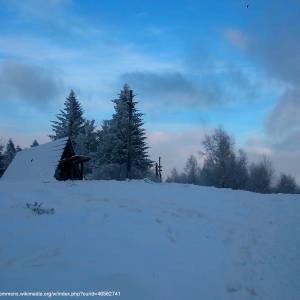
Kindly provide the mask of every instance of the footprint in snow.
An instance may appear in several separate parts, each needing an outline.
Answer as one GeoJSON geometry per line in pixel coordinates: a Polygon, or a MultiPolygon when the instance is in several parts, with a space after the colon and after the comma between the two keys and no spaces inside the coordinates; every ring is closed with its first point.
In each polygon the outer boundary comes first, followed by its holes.
{"type": "Polygon", "coordinates": [[[155,221],[159,224],[163,223],[162,222],[162,220],[158,218],[156,218],[155,221]]]}
{"type": "Polygon", "coordinates": [[[226,291],[229,293],[234,293],[238,292],[242,289],[242,285],[239,283],[235,283],[231,284],[226,287],[226,291]]]}
{"type": "Polygon", "coordinates": [[[252,296],[257,296],[257,293],[255,289],[253,288],[251,288],[247,287],[246,289],[248,293],[252,296]]]}

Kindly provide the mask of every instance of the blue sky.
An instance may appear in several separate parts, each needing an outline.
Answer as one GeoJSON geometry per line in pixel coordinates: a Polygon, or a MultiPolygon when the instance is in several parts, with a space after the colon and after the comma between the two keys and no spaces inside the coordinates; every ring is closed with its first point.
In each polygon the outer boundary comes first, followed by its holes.
{"type": "Polygon", "coordinates": [[[220,124],[234,136],[238,147],[243,147],[248,151],[250,160],[255,160],[262,154],[268,154],[272,159],[277,169],[291,173],[300,178],[300,172],[293,162],[300,157],[300,152],[296,141],[300,132],[297,120],[299,99],[298,95],[300,60],[299,41],[300,25],[298,19],[300,9],[297,1],[214,0],[206,1],[168,1],[26,0],[0,0],[0,99],[2,108],[0,112],[0,136],[4,143],[9,136],[18,144],[26,148],[35,137],[41,142],[45,142],[50,131],[50,122],[63,104],[70,89],[74,89],[84,108],[86,117],[95,119],[99,127],[102,120],[110,117],[114,108],[111,102],[125,82],[135,90],[140,109],[145,113],[146,126],[148,133],[152,159],[160,155],[164,158],[167,170],[174,166],[181,168],[187,156],[200,150],[202,137],[220,124]]]}

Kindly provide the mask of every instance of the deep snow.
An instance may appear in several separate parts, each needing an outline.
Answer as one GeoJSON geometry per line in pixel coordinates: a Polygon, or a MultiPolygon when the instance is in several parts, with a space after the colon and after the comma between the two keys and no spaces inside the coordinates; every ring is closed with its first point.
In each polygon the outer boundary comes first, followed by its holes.
{"type": "Polygon", "coordinates": [[[101,181],[31,183],[0,180],[0,291],[86,291],[113,290],[122,292],[120,299],[202,299],[206,300],[241,299],[262,299],[283,300],[300,299],[300,195],[262,195],[248,192],[175,184],[163,184],[134,181],[129,182],[101,181]],[[55,215],[36,215],[25,206],[26,202],[42,201],[45,208],[55,208],[55,215]]]}

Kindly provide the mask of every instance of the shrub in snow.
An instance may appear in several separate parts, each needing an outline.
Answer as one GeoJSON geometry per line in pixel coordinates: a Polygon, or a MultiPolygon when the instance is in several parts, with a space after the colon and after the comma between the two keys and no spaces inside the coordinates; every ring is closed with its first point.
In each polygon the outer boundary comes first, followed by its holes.
{"type": "Polygon", "coordinates": [[[55,211],[54,208],[43,208],[41,207],[43,203],[34,202],[33,204],[29,203],[26,203],[26,207],[30,209],[36,214],[40,215],[43,214],[54,214],[55,211]]]}
{"type": "Polygon", "coordinates": [[[278,182],[275,188],[275,192],[279,193],[283,193],[292,194],[297,193],[297,185],[294,177],[290,175],[285,174],[281,174],[278,182]]]}

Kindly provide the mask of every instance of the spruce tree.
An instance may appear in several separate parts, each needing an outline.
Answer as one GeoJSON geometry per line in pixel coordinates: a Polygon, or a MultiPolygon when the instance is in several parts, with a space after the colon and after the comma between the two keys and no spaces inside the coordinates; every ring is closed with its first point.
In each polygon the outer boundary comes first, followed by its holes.
{"type": "Polygon", "coordinates": [[[105,121],[102,126],[102,130],[98,133],[99,147],[98,156],[102,171],[106,172],[104,163],[110,171],[106,173],[106,177],[109,177],[108,173],[115,179],[134,178],[141,178],[147,174],[153,163],[149,158],[147,151],[149,147],[147,146],[144,125],[142,118],[143,114],[136,109],[136,104],[139,102],[133,101],[134,96],[128,85],[124,85],[117,99],[113,100],[115,112],[111,120],[105,121]]]}
{"type": "Polygon", "coordinates": [[[69,95],[64,103],[64,109],[59,111],[61,112],[56,116],[58,121],[52,121],[52,129],[54,134],[48,136],[53,140],[65,137],[70,137],[75,147],[76,145],[76,139],[80,133],[83,128],[84,124],[83,111],[80,103],[77,99],[75,94],[73,90],[71,90],[69,95]]]}
{"type": "Polygon", "coordinates": [[[5,169],[6,169],[14,158],[16,154],[17,151],[13,142],[10,138],[6,146],[6,148],[4,154],[4,165],[5,169]]]}
{"type": "Polygon", "coordinates": [[[34,147],[39,146],[39,144],[36,139],[35,139],[30,146],[31,148],[34,147]]]}

